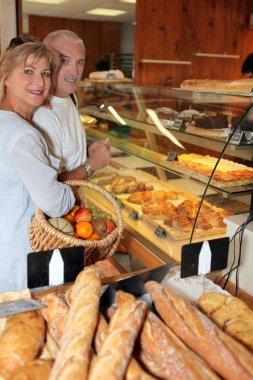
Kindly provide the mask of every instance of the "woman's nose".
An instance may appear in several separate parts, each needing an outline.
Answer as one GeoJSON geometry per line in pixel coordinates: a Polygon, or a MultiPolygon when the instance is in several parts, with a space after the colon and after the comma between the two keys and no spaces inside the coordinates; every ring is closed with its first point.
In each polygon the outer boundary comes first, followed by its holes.
{"type": "Polygon", "coordinates": [[[36,81],[38,85],[42,87],[43,86],[45,85],[45,79],[43,75],[44,74],[40,74],[36,76],[36,81]]]}

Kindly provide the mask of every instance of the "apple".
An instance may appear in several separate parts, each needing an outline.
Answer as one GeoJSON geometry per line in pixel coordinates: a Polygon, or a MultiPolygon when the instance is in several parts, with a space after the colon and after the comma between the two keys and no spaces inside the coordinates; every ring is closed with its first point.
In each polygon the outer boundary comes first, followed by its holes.
{"type": "Polygon", "coordinates": [[[109,235],[116,227],[116,226],[114,222],[108,219],[105,219],[104,221],[106,225],[107,229],[106,227],[106,231],[109,235]]]}
{"type": "Polygon", "coordinates": [[[101,218],[96,218],[92,220],[91,223],[93,227],[94,233],[98,234],[100,238],[104,238],[107,234],[107,227],[104,220],[101,218]]]}
{"type": "Polygon", "coordinates": [[[83,221],[91,222],[92,218],[92,214],[90,210],[87,208],[79,208],[74,214],[74,219],[76,223],[83,221]]]}

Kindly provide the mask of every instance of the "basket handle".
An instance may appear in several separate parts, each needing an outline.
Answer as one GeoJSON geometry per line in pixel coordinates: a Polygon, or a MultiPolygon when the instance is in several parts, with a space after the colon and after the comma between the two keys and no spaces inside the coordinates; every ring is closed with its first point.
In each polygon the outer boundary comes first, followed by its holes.
{"type": "Polygon", "coordinates": [[[116,201],[114,197],[111,193],[99,186],[88,181],[82,180],[68,180],[63,182],[66,184],[72,186],[83,186],[91,189],[96,191],[100,193],[108,200],[112,203],[117,219],[117,224],[118,230],[120,237],[123,232],[124,226],[124,224],[122,214],[117,201],[116,201]]]}

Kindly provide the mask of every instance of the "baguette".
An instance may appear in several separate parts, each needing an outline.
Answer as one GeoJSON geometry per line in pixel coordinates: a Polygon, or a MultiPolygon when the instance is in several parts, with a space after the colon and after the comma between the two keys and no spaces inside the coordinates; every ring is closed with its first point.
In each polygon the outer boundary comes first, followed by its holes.
{"type": "MultiPolygon", "coordinates": [[[[154,377],[150,375],[145,371],[143,370],[134,357],[131,357],[130,361],[127,368],[125,376],[125,380],[151,380],[155,379],[154,377]]],[[[99,320],[96,333],[95,340],[95,346],[97,355],[100,351],[104,340],[108,331],[109,327],[105,319],[101,313],[99,320]]]]}
{"type": "Polygon", "coordinates": [[[226,332],[237,340],[244,344],[250,351],[253,351],[253,311],[249,309],[247,305],[241,300],[235,297],[225,295],[216,293],[205,293],[198,299],[198,305],[203,312],[208,316],[221,328],[226,332]]]}
{"type": "Polygon", "coordinates": [[[88,368],[90,360],[91,350],[91,345],[98,319],[99,303],[101,288],[101,281],[98,268],[94,266],[90,266],[85,268],[78,276],[75,283],[71,289],[69,301],[71,305],[64,333],[60,341],[60,349],[58,353],[49,379],[52,380],[64,380],[68,379],[83,380],[87,378],[88,368]]]}
{"type": "Polygon", "coordinates": [[[50,293],[42,298],[41,302],[47,307],[41,311],[43,316],[47,323],[48,333],[51,335],[58,345],[61,338],[63,334],[66,324],[68,316],[69,308],[65,302],[63,298],[54,293],[50,293]]]}
{"type": "Polygon", "coordinates": [[[220,379],[217,375],[189,349],[185,346],[167,326],[153,313],[149,312],[144,324],[140,337],[141,352],[140,355],[142,361],[152,374],[164,380],[170,379],[185,380],[189,380],[220,379]]]}
{"type": "Polygon", "coordinates": [[[151,296],[157,310],[161,317],[164,321],[180,339],[201,357],[218,373],[225,379],[233,379],[248,380],[253,378],[253,357],[243,346],[225,334],[217,327],[203,314],[192,305],[180,298],[168,289],[154,281],[150,281],[146,283],[146,288],[151,296]]]}
{"type": "Polygon", "coordinates": [[[118,307],[110,321],[108,332],[97,355],[92,362],[89,374],[89,380],[96,380],[100,378],[104,380],[123,379],[130,359],[137,336],[141,328],[147,309],[147,304],[142,301],[137,301],[133,295],[118,290],[116,297],[116,301],[118,307]]]}
{"type": "Polygon", "coordinates": [[[32,311],[18,314],[8,317],[5,327],[0,339],[0,377],[7,379],[11,379],[17,372],[32,360],[36,358],[39,352],[42,348],[44,344],[45,332],[45,325],[43,317],[39,311],[32,311]]]}
{"type": "Polygon", "coordinates": [[[12,380],[48,380],[49,376],[53,363],[53,362],[54,361],[37,359],[37,360],[32,361],[13,377],[12,380]]]}

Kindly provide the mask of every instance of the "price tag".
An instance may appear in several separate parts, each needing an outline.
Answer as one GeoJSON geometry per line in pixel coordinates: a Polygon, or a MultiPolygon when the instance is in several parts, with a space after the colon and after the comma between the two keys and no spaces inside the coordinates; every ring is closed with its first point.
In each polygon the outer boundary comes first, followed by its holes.
{"type": "Polygon", "coordinates": [[[234,144],[239,144],[245,142],[247,142],[247,140],[244,134],[244,131],[236,131],[233,136],[231,140],[231,142],[236,143],[234,144]]]}
{"type": "Polygon", "coordinates": [[[161,226],[157,226],[155,230],[155,235],[159,237],[166,236],[166,232],[164,230],[161,226]]]}
{"type": "Polygon", "coordinates": [[[173,123],[173,127],[172,128],[176,130],[182,130],[183,128],[184,126],[185,128],[185,121],[182,119],[175,119],[173,123]]]}
{"type": "Polygon", "coordinates": [[[129,213],[129,218],[133,220],[139,220],[139,215],[137,211],[133,210],[129,213]]]}
{"type": "Polygon", "coordinates": [[[74,247],[28,253],[27,258],[27,264],[28,286],[31,289],[50,286],[55,286],[74,281],[79,272],[84,268],[85,264],[84,247],[80,246],[81,247],[74,247]]]}
{"type": "Polygon", "coordinates": [[[167,161],[177,161],[178,160],[177,157],[177,153],[173,152],[169,152],[167,156],[167,161]]]}
{"type": "Polygon", "coordinates": [[[214,239],[212,240],[194,243],[182,246],[181,257],[181,278],[204,274],[219,270],[225,269],[227,265],[229,246],[229,237],[214,239]]]}
{"type": "Polygon", "coordinates": [[[123,203],[118,197],[114,195],[114,197],[120,208],[124,208],[124,204],[123,203]]]}

